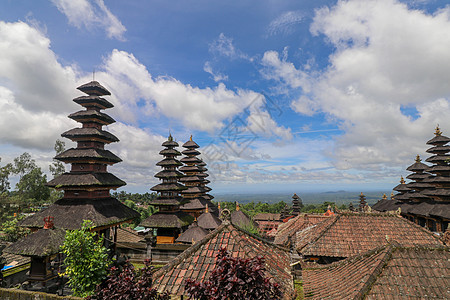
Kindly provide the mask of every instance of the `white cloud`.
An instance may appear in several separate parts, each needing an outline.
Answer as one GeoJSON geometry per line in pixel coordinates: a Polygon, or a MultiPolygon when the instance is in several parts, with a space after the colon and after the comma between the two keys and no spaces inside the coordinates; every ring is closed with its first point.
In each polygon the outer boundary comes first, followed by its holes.
{"type": "Polygon", "coordinates": [[[263,59],[263,66],[273,68],[272,78],[282,81],[291,88],[302,89],[304,96],[293,101],[292,108],[299,113],[310,115],[318,111],[325,112],[330,120],[338,124],[345,133],[336,139],[336,144],[328,153],[334,160],[336,167],[344,169],[352,169],[385,170],[392,167],[402,167],[411,162],[417,153],[424,155],[427,148],[425,142],[432,137],[436,122],[440,124],[444,132],[450,134],[449,104],[450,96],[450,86],[448,82],[450,75],[450,34],[449,6],[431,15],[422,11],[409,9],[406,5],[393,0],[356,0],[352,1],[340,1],[331,8],[325,7],[317,10],[310,31],[316,35],[322,35],[336,50],[329,56],[329,66],[320,73],[308,72],[306,68],[298,69],[289,62],[281,60],[276,52],[266,52],[263,59]],[[416,117],[403,114],[401,107],[416,107],[418,113],[416,117]]]}
{"type": "Polygon", "coordinates": [[[208,73],[212,75],[215,82],[225,81],[228,80],[228,77],[229,76],[214,72],[212,68],[211,64],[208,60],[207,62],[205,62],[203,70],[208,73]]]}
{"type": "Polygon", "coordinates": [[[123,41],[126,29],[120,21],[106,6],[103,0],[95,0],[91,1],[87,0],[51,0],[59,10],[66,15],[70,24],[78,28],[84,27],[89,30],[99,27],[105,30],[109,38],[114,38],[123,41]]]}
{"type": "Polygon", "coordinates": [[[267,79],[273,79],[279,81],[284,84],[291,88],[302,88],[306,92],[310,91],[310,81],[309,75],[305,72],[296,68],[293,63],[286,61],[287,57],[287,51],[285,48],[283,59],[280,59],[278,52],[274,51],[268,51],[264,53],[263,57],[261,62],[264,68],[262,71],[262,75],[267,79]]]}
{"type": "Polygon", "coordinates": [[[225,34],[224,33],[220,33],[219,37],[215,40],[209,45],[209,51],[214,54],[224,56],[229,58],[230,59],[243,59],[252,61],[253,59],[249,57],[249,56],[238,49],[237,50],[233,44],[233,39],[229,37],[225,36],[225,34]]]}
{"type": "Polygon", "coordinates": [[[291,34],[295,31],[295,26],[302,22],[304,17],[303,12],[299,11],[288,11],[278,16],[275,20],[271,21],[268,27],[267,32],[269,36],[273,35],[282,34],[286,35],[291,34]]]}
{"type": "Polygon", "coordinates": [[[132,54],[122,51],[114,50],[105,62],[105,73],[101,75],[109,82],[118,98],[119,105],[125,107],[120,111],[138,111],[137,103],[140,99],[144,99],[147,105],[154,107],[159,112],[172,119],[181,121],[183,125],[192,130],[198,130],[210,132],[221,129],[224,125],[224,121],[243,111],[259,94],[248,90],[240,90],[234,91],[227,89],[223,83],[219,83],[216,87],[198,88],[169,77],[161,77],[153,78],[146,68],[132,54]]]}

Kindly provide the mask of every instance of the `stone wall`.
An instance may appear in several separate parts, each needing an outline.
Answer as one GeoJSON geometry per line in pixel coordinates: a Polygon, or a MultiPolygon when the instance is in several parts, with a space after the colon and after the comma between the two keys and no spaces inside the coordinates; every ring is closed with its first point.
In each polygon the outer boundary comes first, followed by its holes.
{"type": "Polygon", "coordinates": [[[0,288],[0,299],[5,300],[64,300],[62,299],[71,300],[82,300],[82,298],[69,296],[57,296],[57,295],[38,292],[34,292],[16,289],[10,289],[0,288]]]}

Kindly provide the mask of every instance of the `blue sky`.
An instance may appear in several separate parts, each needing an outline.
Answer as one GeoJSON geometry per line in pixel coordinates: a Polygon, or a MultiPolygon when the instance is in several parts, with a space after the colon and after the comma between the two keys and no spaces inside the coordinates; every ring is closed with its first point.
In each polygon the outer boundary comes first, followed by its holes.
{"type": "MultiPolygon", "coordinates": [[[[218,193],[327,191],[341,189],[360,191],[393,188],[417,154],[427,157],[425,142],[433,136],[434,128],[438,123],[445,134],[450,131],[450,51],[450,8],[447,1],[398,1],[394,0],[312,1],[116,1],[91,0],[28,1],[0,1],[0,155],[3,165],[27,150],[47,173],[53,154],[53,144],[62,132],[78,125],[66,117],[79,109],[70,99],[80,95],[75,87],[92,79],[95,69],[95,78],[112,92],[110,100],[116,106],[107,112],[118,121],[107,128],[122,141],[108,147],[122,158],[123,162],[109,169],[128,183],[124,190],[145,193],[154,183],[160,145],[169,132],[182,144],[192,135],[200,146],[210,170],[212,188],[218,193]]],[[[74,146],[67,139],[67,147],[74,146]]]]}

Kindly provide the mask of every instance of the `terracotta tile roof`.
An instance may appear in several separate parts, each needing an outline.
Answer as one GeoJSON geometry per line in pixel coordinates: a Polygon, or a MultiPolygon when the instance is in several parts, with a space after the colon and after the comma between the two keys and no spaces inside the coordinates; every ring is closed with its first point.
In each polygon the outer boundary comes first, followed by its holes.
{"type": "Polygon", "coordinates": [[[308,214],[303,214],[291,219],[285,223],[279,224],[277,234],[275,237],[274,243],[280,245],[288,246],[289,242],[289,238],[293,237],[297,232],[310,226],[321,222],[330,218],[324,215],[308,214]]]}
{"type": "Polygon", "coordinates": [[[119,227],[117,230],[117,243],[145,243],[144,237],[140,235],[138,235],[136,231],[132,229],[119,227]]]}
{"type": "Polygon", "coordinates": [[[395,246],[391,244],[333,264],[322,267],[303,270],[305,299],[405,299],[418,298],[449,299],[450,295],[450,253],[448,247],[407,247],[395,246]]]}
{"type": "Polygon", "coordinates": [[[222,225],[182,253],[170,263],[159,270],[154,274],[153,279],[154,286],[160,292],[168,291],[172,295],[184,295],[184,283],[187,278],[203,281],[207,279],[215,266],[219,249],[224,248],[231,252],[233,257],[250,258],[257,256],[262,256],[266,258],[267,271],[268,275],[281,285],[287,296],[293,294],[293,280],[290,271],[290,259],[287,250],[272,244],[248,233],[231,224],[226,220],[222,225]]]}
{"type": "Polygon", "coordinates": [[[297,251],[306,256],[348,257],[363,253],[386,244],[390,241],[395,241],[403,246],[426,245],[443,245],[442,240],[431,232],[401,217],[391,214],[381,214],[354,213],[337,215],[331,220],[325,224],[311,228],[309,232],[299,232],[297,235],[297,242],[296,247],[297,251]],[[306,239],[301,235],[307,235],[306,239]]]}

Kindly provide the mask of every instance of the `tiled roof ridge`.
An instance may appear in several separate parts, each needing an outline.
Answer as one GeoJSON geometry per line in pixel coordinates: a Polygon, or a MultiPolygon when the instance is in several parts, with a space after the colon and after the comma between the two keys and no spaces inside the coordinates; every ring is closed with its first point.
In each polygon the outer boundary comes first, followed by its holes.
{"type": "Polygon", "coordinates": [[[224,228],[228,226],[232,226],[232,224],[227,222],[223,222],[222,224],[202,239],[197,242],[180,254],[170,262],[158,270],[153,274],[153,278],[156,278],[163,275],[166,271],[177,265],[181,263],[188,257],[196,251],[202,246],[217,235],[224,230],[224,228]]]}
{"type": "Polygon", "coordinates": [[[341,215],[342,214],[335,214],[334,220],[324,227],[320,233],[316,235],[316,237],[310,241],[304,246],[300,249],[297,249],[298,253],[299,252],[306,247],[314,243],[322,237],[325,233],[326,232],[340,219],[341,215]]]}

